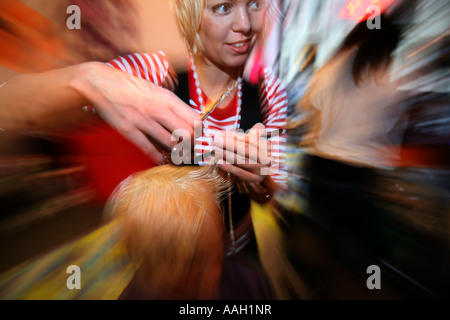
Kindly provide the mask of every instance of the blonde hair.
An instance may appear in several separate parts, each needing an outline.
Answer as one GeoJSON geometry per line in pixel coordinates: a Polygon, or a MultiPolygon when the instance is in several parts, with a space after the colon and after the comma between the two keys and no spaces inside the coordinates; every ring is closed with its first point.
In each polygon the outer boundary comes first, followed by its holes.
{"type": "Polygon", "coordinates": [[[223,227],[223,220],[220,213],[220,201],[230,186],[228,180],[217,174],[215,168],[211,166],[199,167],[177,167],[169,165],[164,165],[131,175],[115,189],[106,206],[106,215],[111,218],[120,220],[121,230],[121,235],[131,258],[145,270],[146,278],[146,284],[161,291],[186,276],[191,266],[196,263],[200,263],[203,259],[199,244],[199,236],[204,219],[208,215],[215,219],[223,227]]]}
{"type": "Polygon", "coordinates": [[[196,57],[201,56],[205,50],[199,35],[203,12],[206,5],[206,0],[171,0],[171,8],[175,11],[176,19],[179,29],[183,37],[188,50],[191,53],[196,57]]]}
{"type": "MultiPolygon", "coordinates": [[[[199,32],[201,25],[203,12],[206,6],[206,0],[171,0],[170,4],[175,13],[176,20],[180,31],[183,37],[188,50],[196,58],[203,57],[204,45],[200,39],[199,32]]],[[[272,0],[262,0],[267,7],[266,22],[264,25],[263,36],[267,36],[270,29],[280,13],[276,3],[272,0]]]]}

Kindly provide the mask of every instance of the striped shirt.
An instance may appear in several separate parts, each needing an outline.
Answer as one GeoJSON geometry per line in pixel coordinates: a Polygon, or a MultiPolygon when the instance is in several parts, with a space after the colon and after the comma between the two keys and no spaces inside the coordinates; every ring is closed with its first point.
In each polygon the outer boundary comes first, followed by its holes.
{"type": "MultiPolygon", "coordinates": [[[[287,184],[287,175],[285,155],[286,141],[287,103],[287,93],[281,81],[268,68],[264,70],[263,75],[258,87],[259,91],[259,100],[263,119],[263,123],[268,131],[283,129],[282,133],[269,139],[272,145],[271,153],[274,160],[273,166],[268,174],[278,183],[285,185],[287,184]]],[[[161,51],[149,54],[145,53],[137,53],[119,57],[106,63],[113,67],[172,91],[176,90],[178,83],[178,79],[176,74],[170,66],[167,56],[161,51]]],[[[212,143],[214,135],[217,131],[228,130],[234,130],[240,125],[241,115],[237,113],[237,107],[229,107],[222,109],[216,109],[204,122],[206,129],[201,137],[196,140],[195,151],[196,155],[208,153],[212,150],[212,143]]],[[[190,106],[200,114],[201,107],[196,98],[197,94],[192,94],[194,91],[192,81],[189,81],[191,97],[190,102],[190,106]]],[[[229,105],[237,106],[237,94],[229,105]]],[[[208,97],[204,97],[205,105],[208,97]]]]}

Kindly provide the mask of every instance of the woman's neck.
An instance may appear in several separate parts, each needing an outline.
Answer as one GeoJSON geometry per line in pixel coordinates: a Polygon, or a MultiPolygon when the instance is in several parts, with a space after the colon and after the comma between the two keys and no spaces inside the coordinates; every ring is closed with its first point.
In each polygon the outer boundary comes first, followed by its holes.
{"type": "Polygon", "coordinates": [[[242,74],[242,71],[238,68],[229,69],[229,70],[222,69],[215,65],[203,59],[202,61],[195,61],[195,64],[201,88],[201,89],[210,99],[214,100],[218,98],[230,87],[237,81],[242,74]]]}

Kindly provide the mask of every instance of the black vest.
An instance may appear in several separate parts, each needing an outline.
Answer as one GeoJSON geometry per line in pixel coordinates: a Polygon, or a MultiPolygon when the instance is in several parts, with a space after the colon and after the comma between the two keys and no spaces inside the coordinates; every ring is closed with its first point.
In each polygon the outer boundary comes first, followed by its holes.
{"type": "MultiPolygon", "coordinates": [[[[243,96],[242,99],[242,104],[241,117],[240,128],[246,131],[252,128],[256,124],[262,121],[262,115],[259,100],[258,88],[254,86],[243,80],[242,91],[243,96]]],[[[178,75],[179,81],[179,85],[177,91],[175,92],[177,96],[187,104],[190,105],[189,98],[189,91],[188,78],[187,71],[178,75]]]]}

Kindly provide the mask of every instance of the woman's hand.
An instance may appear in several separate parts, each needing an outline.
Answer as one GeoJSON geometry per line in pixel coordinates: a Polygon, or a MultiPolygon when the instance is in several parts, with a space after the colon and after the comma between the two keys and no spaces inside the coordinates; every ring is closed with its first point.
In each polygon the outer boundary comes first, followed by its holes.
{"type": "Polygon", "coordinates": [[[161,154],[162,150],[171,150],[178,142],[172,140],[172,134],[177,128],[180,133],[193,136],[194,128],[194,122],[198,120],[198,114],[182,101],[171,91],[161,88],[149,82],[99,62],[89,62],[41,73],[19,75],[10,79],[5,85],[0,88],[0,128],[7,131],[30,131],[53,128],[83,119],[86,115],[82,110],[84,106],[91,105],[102,119],[139,147],[155,161],[160,162],[163,158],[161,154]]]}
{"type": "Polygon", "coordinates": [[[198,114],[178,98],[175,94],[168,90],[155,85],[149,82],[110,67],[102,63],[85,63],[81,76],[72,82],[73,87],[83,95],[95,109],[102,119],[107,122],[124,136],[139,147],[154,160],[159,163],[162,159],[161,152],[171,150],[178,142],[172,140],[172,133],[177,129],[183,129],[193,137],[194,129],[194,122],[198,120],[198,114]]]}
{"type": "Polygon", "coordinates": [[[264,124],[258,123],[246,134],[241,132],[227,131],[217,132],[214,137],[214,152],[216,161],[221,169],[235,177],[237,185],[241,192],[248,193],[255,200],[259,202],[265,202],[270,199],[278,185],[269,177],[270,169],[274,162],[271,153],[271,144],[267,137],[267,132],[264,124]]]}

